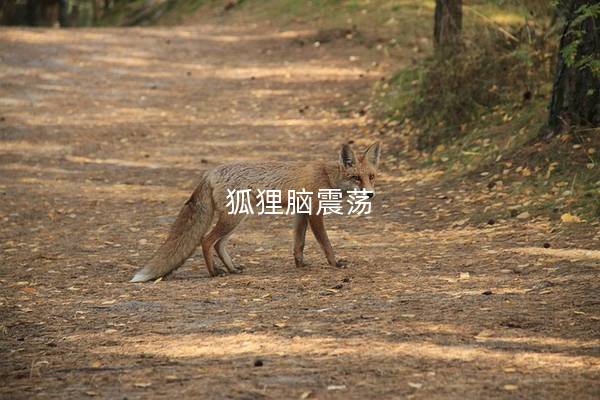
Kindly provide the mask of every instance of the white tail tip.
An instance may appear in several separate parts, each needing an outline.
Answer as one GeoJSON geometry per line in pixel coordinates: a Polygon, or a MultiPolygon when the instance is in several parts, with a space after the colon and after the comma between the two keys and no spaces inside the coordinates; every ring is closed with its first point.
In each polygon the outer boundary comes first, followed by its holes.
{"type": "Polygon", "coordinates": [[[152,279],[152,277],[147,275],[143,269],[136,273],[130,281],[131,282],[135,283],[140,282],[145,282],[151,279],[152,279]]]}

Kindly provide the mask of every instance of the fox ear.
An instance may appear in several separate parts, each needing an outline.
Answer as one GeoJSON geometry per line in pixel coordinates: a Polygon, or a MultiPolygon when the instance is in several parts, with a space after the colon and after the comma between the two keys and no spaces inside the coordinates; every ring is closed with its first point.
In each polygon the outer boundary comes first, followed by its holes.
{"type": "Polygon", "coordinates": [[[356,163],[356,156],[354,152],[350,147],[348,144],[343,144],[340,151],[339,158],[340,164],[344,167],[350,167],[355,165],[356,163]]]}
{"type": "Polygon", "coordinates": [[[379,142],[376,142],[371,145],[366,149],[364,153],[364,157],[367,161],[369,163],[375,166],[377,166],[379,162],[380,156],[381,151],[380,150],[381,147],[379,142]]]}

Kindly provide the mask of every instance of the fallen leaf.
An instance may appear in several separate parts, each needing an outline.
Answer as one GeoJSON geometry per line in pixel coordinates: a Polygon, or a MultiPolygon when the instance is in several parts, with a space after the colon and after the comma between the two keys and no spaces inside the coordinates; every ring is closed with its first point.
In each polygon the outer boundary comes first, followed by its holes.
{"type": "Polygon", "coordinates": [[[561,215],[561,221],[564,223],[579,223],[583,221],[578,217],[578,216],[570,214],[571,213],[565,213],[561,215]]]}
{"type": "Polygon", "coordinates": [[[475,336],[476,340],[478,338],[486,338],[493,337],[495,334],[495,332],[491,330],[487,329],[485,329],[481,331],[475,336]]]}
{"type": "Polygon", "coordinates": [[[465,225],[469,222],[470,218],[466,218],[461,220],[455,221],[452,225],[452,227],[460,227],[465,225]]]}

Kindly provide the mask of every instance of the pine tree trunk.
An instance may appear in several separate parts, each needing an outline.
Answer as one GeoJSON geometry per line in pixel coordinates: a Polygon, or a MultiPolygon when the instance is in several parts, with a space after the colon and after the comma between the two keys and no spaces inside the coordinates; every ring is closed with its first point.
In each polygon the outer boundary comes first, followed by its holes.
{"type": "Polygon", "coordinates": [[[68,18],[67,14],[68,8],[68,4],[67,0],[58,0],[58,20],[61,27],[66,27],[68,24],[68,18]]]}
{"type": "Polygon", "coordinates": [[[452,48],[457,46],[461,41],[462,19],[462,0],[436,0],[436,4],[434,20],[434,43],[437,48],[452,48]]]}
{"type": "Polygon", "coordinates": [[[92,20],[94,25],[96,25],[99,17],[99,13],[97,0],[91,0],[92,6],[92,20]]]}
{"type": "Polygon", "coordinates": [[[597,3],[593,0],[568,0],[566,6],[566,22],[561,38],[554,83],[549,110],[548,129],[543,132],[544,136],[549,137],[571,126],[600,126],[600,73],[595,74],[589,66],[576,66],[577,62],[589,57],[596,60],[600,60],[600,18],[587,17],[581,24],[574,26],[574,20],[578,15],[577,10],[583,5],[597,3]],[[578,37],[573,33],[574,29],[581,32],[581,40],[578,46],[574,65],[564,58],[563,50],[578,37]]]}
{"type": "Polygon", "coordinates": [[[31,26],[37,26],[37,2],[34,0],[27,0],[26,6],[27,8],[27,16],[28,24],[31,26]]]}

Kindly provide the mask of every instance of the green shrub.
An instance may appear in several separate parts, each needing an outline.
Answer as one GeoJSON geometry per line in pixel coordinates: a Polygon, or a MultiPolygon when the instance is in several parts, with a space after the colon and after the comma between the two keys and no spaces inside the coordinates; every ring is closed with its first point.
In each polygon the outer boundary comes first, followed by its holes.
{"type": "Polygon", "coordinates": [[[510,104],[517,106],[528,102],[535,96],[547,96],[548,82],[551,82],[556,48],[556,39],[547,35],[545,30],[530,23],[511,32],[490,28],[467,40],[460,48],[452,52],[440,51],[411,69],[402,71],[391,80],[389,90],[384,98],[386,112],[401,120],[408,119],[421,129],[416,145],[421,149],[430,148],[455,138],[465,131],[466,125],[477,120],[483,115],[492,111],[496,106],[510,104]]]}

